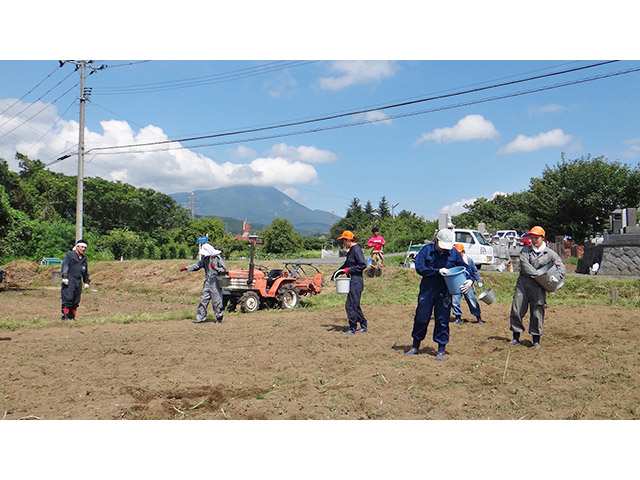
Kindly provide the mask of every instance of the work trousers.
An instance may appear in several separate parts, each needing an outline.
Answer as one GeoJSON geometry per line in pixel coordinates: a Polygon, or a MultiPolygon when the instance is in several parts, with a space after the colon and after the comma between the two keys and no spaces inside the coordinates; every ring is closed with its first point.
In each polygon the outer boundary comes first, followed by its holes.
{"type": "Polygon", "coordinates": [[[211,303],[213,311],[217,320],[222,319],[223,313],[222,293],[217,281],[217,277],[212,277],[204,281],[200,302],[197,311],[197,321],[203,321],[207,319],[207,308],[210,302],[211,303]]]}
{"type": "Polygon", "coordinates": [[[472,315],[480,319],[481,313],[480,307],[476,297],[475,292],[473,286],[471,286],[467,293],[458,295],[452,295],[452,311],[454,316],[458,317],[462,316],[461,302],[463,295],[472,315]]]}
{"type": "Polygon", "coordinates": [[[363,277],[360,275],[352,275],[350,282],[350,287],[345,304],[345,309],[349,324],[349,328],[353,330],[357,330],[357,324],[360,323],[361,328],[367,328],[367,321],[360,306],[361,295],[362,295],[364,284],[363,277]]]}
{"type": "Polygon", "coordinates": [[[430,288],[419,292],[412,333],[413,343],[412,347],[419,348],[420,344],[425,337],[432,313],[434,316],[434,325],[433,340],[440,345],[446,345],[449,341],[449,324],[452,300],[450,293],[445,289],[440,289],[430,288]]]}
{"type": "Polygon", "coordinates": [[[543,335],[543,325],[546,306],[546,292],[534,279],[520,275],[516,284],[510,315],[510,331],[520,333],[524,332],[524,326],[522,320],[530,309],[529,330],[530,335],[543,335]]]}
{"type": "Polygon", "coordinates": [[[79,305],[83,286],[82,278],[77,278],[69,277],[69,285],[61,284],[61,305],[63,309],[67,309],[75,311],[79,305]]]}

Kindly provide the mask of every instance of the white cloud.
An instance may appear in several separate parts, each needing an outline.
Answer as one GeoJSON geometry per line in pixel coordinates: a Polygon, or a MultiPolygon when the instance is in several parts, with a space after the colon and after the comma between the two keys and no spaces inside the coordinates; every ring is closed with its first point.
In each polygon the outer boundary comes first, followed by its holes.
{"type": "Polygon", "coordinates": [[[294,96],[297,91],[298,84],[296,80],[288,70],[284,70],[280,74],[265,82],[265,87],[269,95],[273,98],[289,97],[290,98],[294,96]]]}
{"type": "Polygon", "coordinates": [[[236,148],[231,150],[231,155],[235,158],[243,159],[244,158],[253,158],[257,157],[257,152],[250,148],[242,145],[241,145],[236,148]]]}
{"type": "Polygon", "coordinates": [[[392,122],[386,114],[381,111],[376,110],[376,111],[367,112],[359,116],[359,118],[365,121],[373,123],[375,125],[383,124],[391,126],[392,122]]]}
{"type": "Polygon", "coordinates": [[[562,129],[554,129],[547,132],[541,133],[534,137],[530,137],[520,134],[511,142],[505,147],[499,149],[498,154],[509,154],[521,152],[530,152],[549,147],[562,147],[567,145],[572,140],[572,136],[564,133],[562,129]]]}
{"type": "Polygon", "coordinates": [[[625,140],[625,144],[630,146],[621,152],[621,156],[631,159],[638,157],[640,154],[640,138],[635,138],[633,139],[625,140]]]}
{"type": "Polygon", "coordinates": [[[529,110],[529,114],[534,115],[538,114],[553,113],[565,110],[567,108],[561,105],[553,104],[548,105],[531,107],[529,110]]]}
{"type": "Polygon", "coordinates": [[[319,82],[322,89],[337,90],[358,84],[376,82],[394,75],[396,68],[395,62],[391,61],[370,61],[361,60],[357,61],[336,61],[332,63],[331,70],[342,74],[338,76],[320,78],[319,82]]]}
{"type": "MultiPolygon", "coordinates": [[[[467,211],[464,205],[472,205],[477,199],[477,197],[473,198],[467,199],[462,199],[451,204],[446,206],[442,207],[439,213],[446,213],[452,216],[458,215],[467,211]]],[[[492,194],[491,199],[492,199],[499,195],[507,195],[506,193],[497,191],[492,194]]]]}
{"type": "Polygon", "coordinates": [[[416,142],[416,144],[427,141],[439,143],[444,143],[461,142],[473,140],[483,140],[496,138],[499,134],[493,123],[485,119],[482,115],[474,114],[465,117],[460,120],[452,127],[438,128],[423,134],[416,142]]]}
{"type": "Polygon", "coordinates": [[[328,150],[321,150],[313,146],[300,146],[296,147],[288,145],[284,143],[280,143],[275,145],[267,151],[267,155],[285,158],[291,161],[296,161],[308,163],[326,163],[335,161],[337,158],[336,154],[328,150]]]}
{"type": "MultiPolygon", "coordinates": [[[[125,121],[101,121],[102,133],[85,130],[85,175],[99,177],[113,181],[118,180],[139,187],[150,188],[167,193],[245,184],[271,186],[279,186],[283,183],[292,184],[313,184],[318,182],[318,174],[314,167],[305,162],[326,160],[335,154],[310,147],[302,147],[296,158],[288,158],[278,155],[256,158],[248,163],[215,162],[206,156],[186,148],[161,151],[161,149],[180,145],[176,143],[159,146],[134,148],[135,153],[119,153],[115,155],[110,151],[91,150],[97,147],[122,145],[169,140],[160,127],[149,125],[136,132],[125,121]]],[[[52,131],[40,139],[57,117],[57,109],[50,107],[51,111],[46,111],[47,115],[41,118],[42,114],[5,136],[0,144],[0,157],[9,160],[13,159],[16,151],[49,163],[67,152],[77,152],[78,125],[76,121],[61,120],[52,131]]],[[[77,175],[77,155],[49,166],[51,170],[71,175],[77,175]]],[[[0,125],[9,118],[0,116],[0,125]]],[[[0,131],[0,135],[5,132],[9,121],[0,131]]],[[[29,109],[22,117],[35,113],[29,109]]],[[[239,149],[235,151],[247,153],[250,149],[239,149]]],[[[11,129],[20,123],[12,120],[11,129]]],[[[8,161],[12,168],[17,167],[8,161]]],[[[21,110],[16,106],[15,111],[21,110]]]]}

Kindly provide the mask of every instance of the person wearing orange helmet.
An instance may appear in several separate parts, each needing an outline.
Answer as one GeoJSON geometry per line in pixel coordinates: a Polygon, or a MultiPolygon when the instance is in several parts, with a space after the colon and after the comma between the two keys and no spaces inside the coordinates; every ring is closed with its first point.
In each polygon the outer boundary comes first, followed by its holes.
{"type": "Polygon", "coordinates": [[[350,283],[349,290],[345,304],[345,308],[349,324],[348,330],[342,333],[348,335],[367,332],[368,328],[368,324],[360,305],[360,301],[364,285],[362,274],[366,267],[366,262],[362,248],[357,244],[358,240],[352,231],[346,230],[337,239],[342,241],[347,250],[347,255],[344,263],[332,276],[332,281],[339,273],[344,273],[350,276],[350,283]],[[359,322],[360,329],[356,328],[359,322]]]}
{"type": "MultiPolygon", "coordinates": [[[[462,324],[462,315],[461,304],[462,296],[464,296],[471,313],[477,320],[477,324],[483,324],[484,322],[481,317],[481,310],[474,291],[473,285],[472,284],[464,294],[452,296],[452,311],[455,317],[455,324],[462,324]]],[[[466,269],[472,282],[477,282],[481,289],[483,285],[480,278],[478,270],[473,260],[466,254],[464,245],[460,243],[456,243],[454,247],[461,255],[466,265],[466,269]]]]}
{"type": "Polygon", "coordinates": [[[520,343],[520,335],[525,329],[522,321],[528,310],[530,310],[529,331],[533,338],[533,348],[540,348],[540,339],[543,333],[543,325],[546,306],[546,292],[534,278],[542,274],[539,270],[546,265],[553,264],[563,277],[566,273],[566,267],[557,253],[547,247],[545,240],[545,230],[539,226],[534,226],[528,233],[531,239],[531,245],[522,248],[520,254],[520,273],[515,288],[510,315],[510,329],[513,333],[513,338],[509,344],[516,345],[520,343]]]}

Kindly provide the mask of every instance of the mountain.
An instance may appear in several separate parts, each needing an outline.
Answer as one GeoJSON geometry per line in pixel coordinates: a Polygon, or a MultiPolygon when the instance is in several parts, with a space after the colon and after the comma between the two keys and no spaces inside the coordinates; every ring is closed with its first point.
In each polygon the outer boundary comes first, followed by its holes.
{"type": "MultiPolygon", "coordinates": [[[[245,220],[252,224],[261,224],[270,225],[275,218],[285,218],[291,222],[295,231],[305,235],[318,235],[327,234],[332,224],[332,214],[326,211],[309,209],[273,187],[245,186],[234,186],[207,190],[199,190],[192,192],[184,192],[169,194],[179,204],[189,208],[192,193],[194,194],[195,212],[198,216],[219,217],[230,217],[241,221],[245,220]]],[[[333,215],[334,222],[341,218],[333,215]]],[[[252,226],[252,231],[258,230],[252,226]]]]}

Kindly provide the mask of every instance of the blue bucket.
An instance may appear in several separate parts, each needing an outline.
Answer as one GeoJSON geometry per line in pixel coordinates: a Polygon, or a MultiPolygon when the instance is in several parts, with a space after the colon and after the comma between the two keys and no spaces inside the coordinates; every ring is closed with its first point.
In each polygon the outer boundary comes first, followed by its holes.
{"type": "Polygon", "coordinates": [[[460,287],[466,280],[465,267],[454,267],[449,269],[449,274],[445,275],[445,274],[442,275],[444,279],[450,294],[455,295],[461,295],[460,287]]]}

